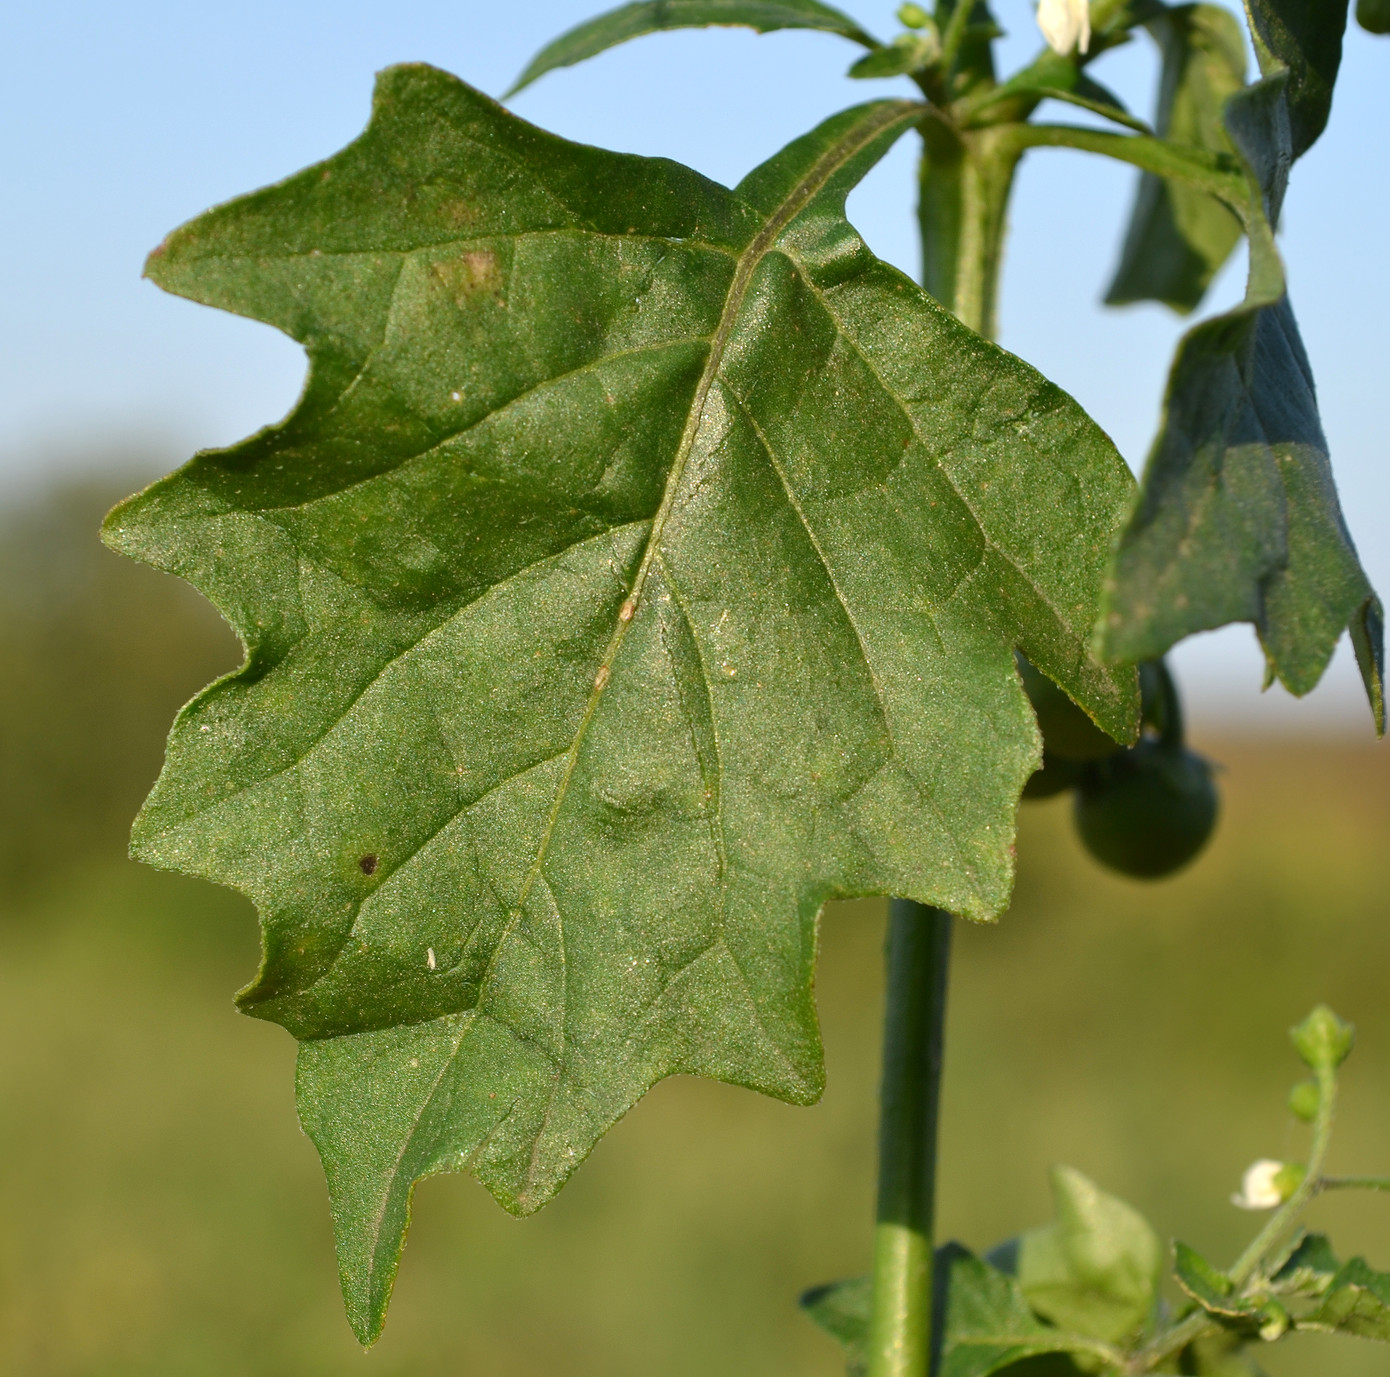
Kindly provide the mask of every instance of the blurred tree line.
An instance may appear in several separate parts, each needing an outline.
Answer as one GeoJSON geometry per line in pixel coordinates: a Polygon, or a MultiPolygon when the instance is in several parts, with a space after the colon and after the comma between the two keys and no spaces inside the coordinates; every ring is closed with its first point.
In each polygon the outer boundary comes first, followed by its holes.
{"type": "Polygon", "coordinates": [[[103,516],[115,501],[139,485],[130,466],[121,473],[65,483],[0,506],[0,785],[0,869],[6,877],[3,902],[16,900],[77,857],[120,854],[133,816],[160,769],[163,744],[176,710],[201,687],[240,662],[237,639],[208,603],[179,580],[124,559],[102,547],[97,533],[103,516]]]}

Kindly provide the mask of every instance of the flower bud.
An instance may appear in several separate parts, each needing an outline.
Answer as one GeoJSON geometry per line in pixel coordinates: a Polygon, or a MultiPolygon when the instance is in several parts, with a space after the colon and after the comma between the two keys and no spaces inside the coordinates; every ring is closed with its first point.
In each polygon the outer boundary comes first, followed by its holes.
{"type": "Polygon", "coordinates": [[[931,16],[919,5],[912,3],[903,3],[897,11],[897,19],[908,29],[924,29],[932,23],[931,16]]]}
{"type": "Polygon", "coordinates": [[[1264,1210],[1276,1208],[1291,1197],[1306,1176],[1306,1169],[1297,1163],[1286,1163],[1272,1159],[1259,1159],[1248,1168],[1242,1178],[1241,1191],[1231,1197],[1232,1203],[1240,1208],[1250,1210],[1264,1210]]]}
{"type": "Polygon", "coordinates": [[[1354,1026],[1343,1021],[1327,1005],[1319,1005],[1298,1025],[1291,1030],[1290,1034],[1298,1054],[1309,1067],[1315,1070],[1335,1070],[1346,1058],[1352,1049],[1355,1033],[1354,1026]]]}
{"type": "Polygon", "coordinates": [[[1055,52],[1065,56],[1075,50],[1084,53],[1088,50],[1090,37],[1089,0],[1040,0],[1036,19],[1046,41],[1055,52]]]}
{"type": "Polygon", "coordinates": [[[1316,1081],[1306,1080],[1295,1085],[1290,1092],[1287,1102],[1288,1108],[1296,1117],[1304,1122],[1311,1122],[1316,1116],[1321,1105],[1321,1091],[1316,1081]]]}
{"type": "Polygon", "coordinates": [[[1292,1320],[1287,1310],[1276,1298],[1268,1297],[1261,1307],[1261,1324],[1258,1332],[1261,1339],[1267,1342],[1275,1342],[1291,1328],[1292,1320]]]}

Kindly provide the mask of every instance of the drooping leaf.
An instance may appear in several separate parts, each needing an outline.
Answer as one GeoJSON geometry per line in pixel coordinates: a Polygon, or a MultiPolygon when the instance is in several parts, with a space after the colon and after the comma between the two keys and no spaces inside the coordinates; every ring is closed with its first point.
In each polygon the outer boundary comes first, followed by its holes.
{"type": "Polygon", "coordinates": [[[937,1251],[938,1278],[946,1270],[946,1315],[938,1377],[986,1377],[1003,1371],[1040,1377],[1057,1377],[1080,1371],[1067,1355],[1080,1352],[1089,1358],[1114,1353],[1090,1336],[1065,1332],[1039,1319],[1032,1311],[1017,1280],[953,1244],[937,1251]]]}
{"type": "Polygon", "coordinates": [[[1142,133],[1152,132],[1147,124],[1133,116],[1114,93],[1086,73],[1079,54],[1058,54],[1049,49],[1026,68],[989,91],[971,105],[969,118],[972,123],[1000,106],[1007,105],[1009,116],[1023,116],[1044,99],[1055,99],[1087,109],[1142,133]]]}
{"type": "Polygon", "coordinates": [[[919,112],[908,102],[875,103],[836,116],[727,190],[675,164],[590,150],[540,132],[448,75],[417,65],[384,73],[365,135],[330,161],[192,222],[155,251],[148,273],[169,290],[276,324],[307,345],[311,377],[292,416],[230,451],[206,454],[112,513],[107,540],[198,585],[246,641],[246,668],[198,697],[174,726],[165,771],[135,827],[135,854],[243,889],[262,910],[264,964],[240,1003],[300,1037],[299,1105],[328,1175],[349,1315],[364,1340],[379,1331],[418,1177],[467,1168],[515,1212],[542,1205],[614,1120],[665,1074],[700,1073],[809,1103],[823,1077],[812,993],[817,911],[832,896],[895,893],[981,919],[1007,902],[1014,806],[1039,750],[1012,653],[1017,647],[1119,739],[1135,734],[1135,676],[1107,669],[1088,652],[1106,554],[1132,485],[1114,448],[1073,402],[1022,363],[978,337],[867,250],[842,216],[846,193],[919,112]]]}
{"type": "Polygon", "coordinates": [[[1329,118],[1349,7],[1348,0],[1244,0],[1261,72],[1268,76],[1287,68],[1290,157],[1296,160],[1319,138],[1329,118]]]}
{"type": "Polygon", "coordinates": [[[879,41],[863,30],[853,19],[819,0],[638,0],[576,26],[544,47],[530,62],[506,94],[507,99],[548,72],[581,62],[631,39],[656,32],[699,27],[724,26],[748,27],[762,33],[785,29],[808,29],[837,34],[874,50],[880,47],[879,41]]]}
{"type": "Polygon", "coordinates": [[[848,1377],[864,1377],[868,1368],[868,1344],[872,1312],[872,1277],[862,1276],[820,1286],[807,1291],[800,1298],[800,1305],[817,1325],[841,1344],[845,1352],[848,1377]]]}
{"type": "MultiPolygon", "coordinates": [[[[1156,299],[1183,313],[1195,308],[1242,235],[1240,221],[1227,204],[1195,186],[1143,173],[1140,180],[1117,272],[1104,300],[1113,305],[1156,299]]],[[[1245,76],[1245,41],[1239,22],[1229,11],[1213,5],[1193,4],[1173,7],[1147,24],[1163,56],[1156,126],[1158,134],[1171,140],[1214,152],[1230,152],[1231,145],[1222,119],[1226,100],[1243,85],[1245,76]]]]}
{"type": "Polygon", "coordinates": [[[1031,1308],[1064,1329],[1114,1344],[1134,1338],[1150,1319],[1163,1266],[1163,1245],[1146,1220],[1129,1205],[1103,1192],[1083,1174],[1068,1167],[1056,1167],[1051,1179],[1056,1217],[1051,1224],[1024,1233],[1018,1240],[1017,1271],[1018,1285],[1031,1308]]]}
{"type": "Polygon", "coordinates": [[[1277,222],[1291,159],[1285,73],[1277,73],[1240,93],[1228,102],[1227,127],[1249,170],[1250,194],[1242,208],[1251,254],[1246,299],[1237,309],[1196,326],[1181,342],[1168,383],[1163,422],[1145,471],[1135,507],[1115,554],[1102,633],[1109,653],[1127,660],[1156,659],[1186,635],[1244,620],[1256,626],[1273,677],[1301,696],[1317,684],[1343,630],[1349,628],[1378,731],[1384,731],[1383,616],[1342,517],[1308,361],[1297,330],[1271,225],[1277,222]]]}

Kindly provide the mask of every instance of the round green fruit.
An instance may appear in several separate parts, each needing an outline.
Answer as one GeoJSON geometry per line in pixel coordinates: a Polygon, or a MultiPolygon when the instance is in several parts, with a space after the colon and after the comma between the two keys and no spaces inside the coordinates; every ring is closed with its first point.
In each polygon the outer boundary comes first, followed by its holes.
{"type": "Polygon", "coordinates": [[[1356,18],[1361,27],[1371,33],[1381,35],[1390,34],[1390,0],[1357,0],[1356,11],[1356,18]]]}
{"type": "Polygon", "coordinates": [[[1027,800],[1035,800],[1052,797],[1076,786],[1079,782],[1085,767],[1084,763],[1063,757],[1054,756],[1045,753],[1042,767],[1035,772],[1024,785],[1022,797],[1027,800]]]}
{"type": "Polygon", "coordinates": [[[1019,672],[1037,718],[1048,758],[1063,757],[1072,760],[1093,760],[1102,758],[1120,749],[1119,744],[1097,726],[1060,688],[1022,657],[1017,656],[1019,672]]]}
{"type": "Polygon", "coordinates": [[[1085,846],[1098,861],[1122,873],[1136,877],[1157,878],[1176,871],[1193,859],[1209,839],[1216,821],[1218,801],[1208,761],[1179,745],[1152,738],[1086,767],[1075,797],[1075,822],[1085,846]]]}

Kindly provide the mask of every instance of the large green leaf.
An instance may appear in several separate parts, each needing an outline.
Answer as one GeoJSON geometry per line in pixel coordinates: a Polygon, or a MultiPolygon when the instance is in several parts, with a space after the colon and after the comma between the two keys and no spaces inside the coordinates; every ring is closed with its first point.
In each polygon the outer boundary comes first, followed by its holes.
{"type": "Polygon", "coordinates": [[[205,454],[111,515],[107,540],[205,590],[247,642],[246,668],[198,697],[174,726],[165,770],[134,830],[136,855],[241,888],[262,910],[265,959],[241,1006],[303,1039],[298,1082],[302,1120],[326,1164],[349,1314],[364,1339],[379,1330],[418,1177],[466,1168],[517,1213],[542,1205],[614,1120],[665,1074],[702,1073],[806,1104],[823,1082],[812,987],[818,909],[830,897],[892,893],[985,919],[1008,901],[1014,805],[1040,753],[1012,653],[1017,646],[1116,737],[1133,737],[1138,707],[1134,674],[1108,670],[1088,652],[1105,562],[1132,485],[1110,442],[1059,389],[970,331],[867,249],[842,216],[846,193],[920,112],[911,102],[879,102],[836,115],[729,191],[672,162],[609,154],[543,134],[447,74],[416,65],[383,74],[368,131],[336,158],[187,225],[153,254],[148,271],[166,289],[276,324],[307,345],[311,378],[293,415],[228,452],[205,454]]]}
{"type": "Polygon", "coordinates": [[[850,17],[818,0],[639,0],[578,25],[544,47],[525,68],[506,96],[511,96],[550,71],[585,60],[626,41],[649,33],[696,27],[723,26],[749,27],[761,33],[784,29],[810,29],[837,34],[875,50],[881,46],[850,17]]]}
{"type": "Polygon", "coordinates": [[[1340,63],[1349,0],[1244,0],[1261,72],[1270,75],[1288,69],[1288,114],[1291,158],[1297,159],[1316,141],[1325,128],[1331,109],[1333,90],[1340,63]]]}
{"type": "MultiPolygon", "coordinates": [[[[1190,184],[1145,173],[1141,177],[1119,265],[1105,301],[1113,305],[1145,300],[1162,301],[1182,313],[1194,309],[1241,236],[1241,223],[1233,211],[1219,199],[1190,184]]],[[[1162,72],[1156,120],[1157,133],[1171,140],[1216,153],[1231,150],[1223,119],[1225,101],[1243,85],[1245,74],[1244,34],[1231,12],[1210,4],[1188,4],[1169,9],[1147,24],[1162,53],[1162,72]]]]}
{"type": "Polygon", "coordinates": [[[1251,253],[1246,299],[1237,309],[1196,326],[1181,342],[1169,380],[1162,426],[1147,465],[1132,517],[1117,548],[1103,630],[1109,653],[1130,660],[1155,659],[1184,636],[1239,620],[1256,626],[1271,673],[1298,695],[1316,685],[1344,628],[1350,630],[1378,730],[1384,730],[1382,613],[1342,518],[1308,362],[1286,293],[1284,274],[1273,236],[1291,159],[1286,73],[1279,72],[1231,98],[1227,118],[1233,141],[1249,169],[1249,197],[1242,207],[1251,253]]]}

